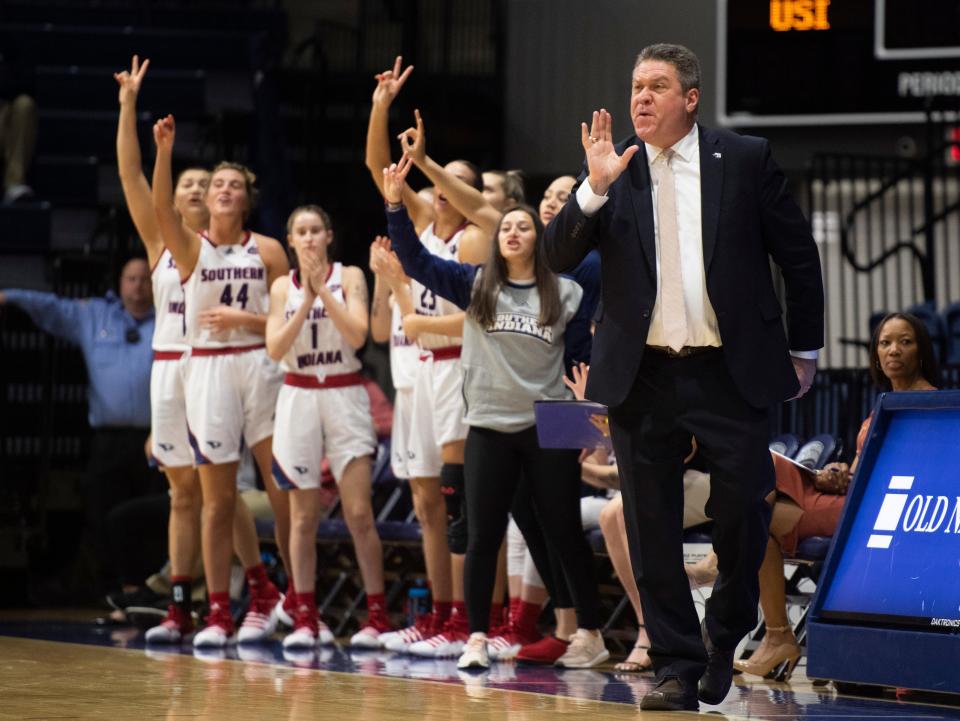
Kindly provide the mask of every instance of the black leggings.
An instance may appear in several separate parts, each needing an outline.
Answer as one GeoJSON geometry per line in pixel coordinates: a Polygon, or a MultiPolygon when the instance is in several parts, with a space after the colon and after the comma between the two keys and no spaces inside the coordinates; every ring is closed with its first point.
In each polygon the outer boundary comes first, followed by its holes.
{"type": "Polygon", "coordinates": [[[532,497],[525,478],[521,478],[510,512],[519,529],[524,527],[523,538],[534,564],[555,609],[566,609],[573,608],[574,604],[559,559],[547,544],[532,504],[532,497]]]}
{"type": "Polygon", "coordinates": [[[593,570],[593,556],[583,533],[580,512],[580,473],[575,450],[539,449],[535,427],[514,433],[505,433],[471,426],[467,436],[465,450],[465,485],[469,532],[464,580],[470,632],[488,631],[489,612],[499,550],[506,530],[509,511],[520,486],[521,470],[525,480],[523,487],[529,494],[538,528],[531,528],[532,518],[516,519],[523,535],[542,532],[548,546],[560,561],[564,579],[556,579],[557,584],[566,582],[572,594],[579,628],[599,629],[598,595],[593,570]]]}

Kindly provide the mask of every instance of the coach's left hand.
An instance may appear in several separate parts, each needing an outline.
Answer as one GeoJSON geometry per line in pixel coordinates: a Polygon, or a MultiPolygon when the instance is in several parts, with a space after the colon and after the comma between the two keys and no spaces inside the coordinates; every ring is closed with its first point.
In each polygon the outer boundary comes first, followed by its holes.
{"type": "Polygon", "coordinates": [[[794,399],[799,399],[811,388],[816,372],[817,363],[816,359],[799,358],[795,356],[790,356],[800,384],[800,388],[794,399]]]}

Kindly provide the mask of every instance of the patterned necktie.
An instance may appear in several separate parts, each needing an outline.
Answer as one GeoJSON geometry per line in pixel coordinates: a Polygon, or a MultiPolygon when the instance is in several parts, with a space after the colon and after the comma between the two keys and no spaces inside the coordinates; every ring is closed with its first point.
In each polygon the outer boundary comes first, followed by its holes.
{"type": "Polygon", "coordinates": [[[684,302],[680,252],[677,225],[676,194],[673,172],[670,163],[674,152],[668,149],[663,151],[654,164],[657,170],[658,181],[657,194],[657,212],[660,250],[661,318],[666,344],[677,352],[685,345],[688,329],[684,302]]]}

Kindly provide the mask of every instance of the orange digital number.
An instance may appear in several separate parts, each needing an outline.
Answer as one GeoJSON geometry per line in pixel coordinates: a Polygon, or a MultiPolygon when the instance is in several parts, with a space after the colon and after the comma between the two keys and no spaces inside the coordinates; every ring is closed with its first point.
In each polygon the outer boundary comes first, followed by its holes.
{"type": "Polygon", "coordinates": [[[832,0],[770,0],[770,27],[774,30],[780,32],[792,31],[829,30],[828,8],[832,0]]]}

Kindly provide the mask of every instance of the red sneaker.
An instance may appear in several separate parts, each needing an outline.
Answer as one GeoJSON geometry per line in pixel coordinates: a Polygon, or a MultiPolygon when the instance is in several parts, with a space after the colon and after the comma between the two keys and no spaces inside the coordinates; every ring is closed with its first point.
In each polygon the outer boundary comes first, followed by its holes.
{"type": "Polygon", "coordinates": [[[511,624],[506,627],[501,634],[491,635],[488,644],[488,653],[491,660],[504,661],[514,660],[523,647],[532,645],[541,640],[542,636],[536,629],[526,634],[522,633],[519,628],[511,624]]]}
{"type": "Polygon", "coordinates": [[[570,643],[551,635],[543,638],[539,641],[523,646],[516,655],[517,660],[524,663],[553,665],[567,650],[570,643]]]}
{"type": "Polygon", "coordinates": [[[380,640],[383,635],[395,631],[383,612],[376,614],[370,614],[367,621],[361,629],[350,638],[350,646],[360,648],[366,648],[375,649],[381,646],[380,640]]]}
{"type": "Polygon", "coordinates": [[[192,617],[175,604],[170,604],[166,615],[160,624],[149,629],[145,635],[146,644],[167,643],[178,643],[193,631],[192,617]]]}
{"type": "Polygon", "coordinates": [[[193,647],[204,648],[221,648],[236,642],[235,628],[233,620],[228,607],[212,604],[209,613],[205,619],[206,627],[194,636],[193,647]]]}

